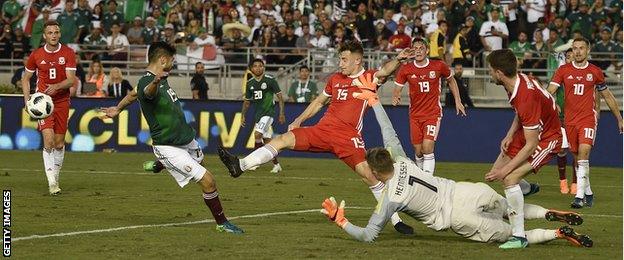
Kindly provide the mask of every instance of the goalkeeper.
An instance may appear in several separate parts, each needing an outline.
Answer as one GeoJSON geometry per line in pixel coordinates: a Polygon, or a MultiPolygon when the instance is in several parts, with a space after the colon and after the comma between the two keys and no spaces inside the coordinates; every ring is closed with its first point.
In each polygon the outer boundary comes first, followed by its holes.
{"type": "MultiPolygon", "coordinates": [[[[452,180],[433,176],[424,172],[412,161],[407,157],[394,130],[392,125],[377,97],[373,92],[376,88],[375,84],[361,76],[360,80],[363,84],[364,93],[353,93],[356,98],[367,99],[373,109],[381,129],[385,148],[372,148],[367,151],[366,159],[377,179],[385,183],[386,187],[366,227],[362,228],[351,223],[345,218],[344,201],[338,205],[333,197],[324,200],[322,212],[355,239],[368,242],[373,242],[394,212],[403,212],[437,231],[449,229],[466,238],[481,242],[506,242],[512,235],[511,226],[503,219],[509,214],[517,214],[509,209],[505,198],[483,183],[456,182],[452,180]]],[[[573,245],[590,247],[594,244],[588,236],[576,233],[567,225],[554,230],[535,229],[526,232],[529,244],[542,243],[560,238],[569,240],[573,245]]],[[[538,205],[524,204],[525,219],[542,219],[565,222],[570,225],[580,225],[583,221],[579,213],[548,210],[538,205]]]]}

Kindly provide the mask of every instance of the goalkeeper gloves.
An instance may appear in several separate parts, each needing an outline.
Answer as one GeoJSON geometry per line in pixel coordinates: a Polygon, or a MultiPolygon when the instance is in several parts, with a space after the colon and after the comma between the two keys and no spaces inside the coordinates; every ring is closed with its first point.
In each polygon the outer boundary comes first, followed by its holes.
{"type": "Polygon", "coordinates": [[[371,107],[379,103],[378,95],[376,93],[377,88],[378,84],[378,79],[375,77],[374,79],[372,74],[366,74],[366,73],[359,76],[358,79],[359,84],[355,84],[363,91],[361,92],[356,92],[352,94],[354,98],[363,100],[367,100],[371,107]]]}
{"type": "Polygon", "coordinates": [[[329,199],[325,199],[322,204],[323,209],[320,211],[325,215],[332,221],[336,223],[340,227],[344,229],[349,221],[345,218],[344,213],[345,202],[343,199],[338,207],[338,205],[334,197],[330,197],[329,199]]]}

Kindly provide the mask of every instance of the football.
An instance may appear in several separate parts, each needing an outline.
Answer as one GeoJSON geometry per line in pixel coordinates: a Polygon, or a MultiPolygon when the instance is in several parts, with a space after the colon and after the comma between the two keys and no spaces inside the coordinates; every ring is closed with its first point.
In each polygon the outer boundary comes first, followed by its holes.
{"type": "Polygon", "coordinates": [[[43,93],[38,92],[31,95],[27,103],[27,111],[30,116],[35,119],[43,119],[48,117],[52,113],[54,108],[54,104],[50,96],[43,93]]]}

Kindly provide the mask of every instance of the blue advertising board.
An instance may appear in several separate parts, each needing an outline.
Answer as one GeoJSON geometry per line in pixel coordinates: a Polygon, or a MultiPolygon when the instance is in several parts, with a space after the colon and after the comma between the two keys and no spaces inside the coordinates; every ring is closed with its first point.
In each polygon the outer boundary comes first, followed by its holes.
{"type": "MultiPolygon", "coordinates": [[[[114,149],[118,151],[150,152],[151,141],[146,121],[142,118],[138,104],[133,104],[121,113],[118,118],[102,120],[97,108],[116,105],[119,100],[107,99],[88,99],[74,98],[71,105],[68,132],[65,138],[68,150],[77,151],[101,151],[105,149],[114,149]]],[[[455,109],[445,109],[435,150],[437,161],[468,162],[493,162],[498,154],[500,141],[507,131],[514,116],[512,109],[470,109],[467,117],[455,116],[455,109]]],[[[197,138],[206,153],[214,153],[217,146],[221,144],[238,154],[245,155],[253,149],[253,122],[248,122],[244,128],[240,125],[242,101],[204,101],[182,100],[187,121],[197,130],[197,138]]],[[[41,136],[36,130],[37,122],[31,119],[23,109],[23,97],[0,96],[0,149],[41,150],[42,143],[41,136]]],[[[616,121],[609,112],[602,112],[599,125],[595,147],[592,151],[591,161],[593,165],[622,167],[622,135],[618,134],[616,121]]],[[[413,157],[413,149],[410,144],[409,135],[408,106],[386,106],[385,108],[408,154],[413,157]]],[[[373,112],[369,111],[365,115],[362,135],[368,148],[382,145],[381,133],[373,112]]],[[[286,119],[289,123],[305,109],[306,104],[286,103],[286,119]]],[[[333,155],[286,151],[279,156],[316,157],[333,157],[333,155]]],[[[283,125],[275,123],[273,131],[277,134],[284,133],[287,129],[287,123],[283,125]]],[[[311,125],[317,122],[325,111],[321,110],[318,115],[308,120],[304,125],[311,125]]],[[[246,118],[253,119],[250,113],[246,118]]]]}

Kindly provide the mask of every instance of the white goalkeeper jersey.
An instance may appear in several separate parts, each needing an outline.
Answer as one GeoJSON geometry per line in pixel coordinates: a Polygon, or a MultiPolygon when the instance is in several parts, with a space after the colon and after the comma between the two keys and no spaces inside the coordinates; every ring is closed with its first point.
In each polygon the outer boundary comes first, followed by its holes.
{"type": "Polygon", "coordinates": [[[451,220],[452,198],[455,185],[454,181],[433,176],[423,171],[412,161],[404,157],[396,157],[394,167],[395,168],[393,177],[387,181],[383,194],[366,228],[361,228],[349,223],[345,227],[345,231],[360,241],[366,241],[370,242],[374,240],[390,218],[393,213],[398,212],[403,212],[422,222],[430,228],[436,230],[442,230],[450,228],[451,220]]]}

